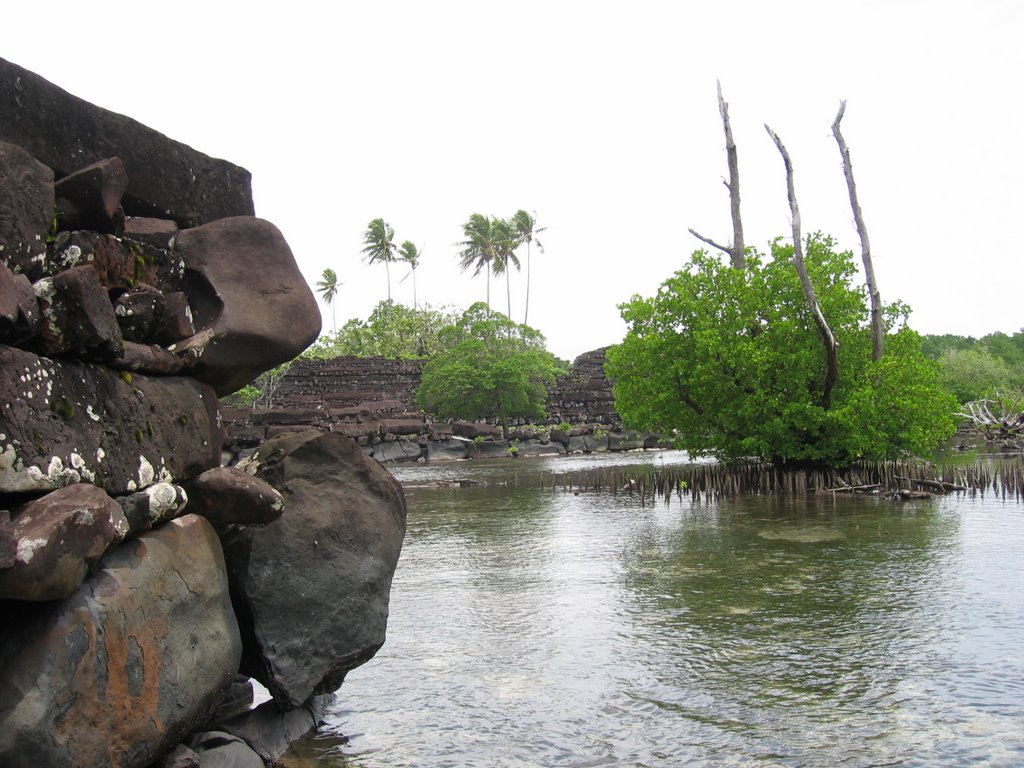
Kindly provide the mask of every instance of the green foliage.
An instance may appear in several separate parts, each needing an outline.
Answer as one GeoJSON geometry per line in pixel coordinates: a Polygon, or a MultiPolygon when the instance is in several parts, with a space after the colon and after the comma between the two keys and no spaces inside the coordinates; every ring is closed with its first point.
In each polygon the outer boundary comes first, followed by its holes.
{"type": "Polygon", "coordinates": [[[364,235],[362,252],[368,264],[383,262],[386,270],[388,291],[386,300],[391,301],[390,278],[390,263],[396,260],[396,245],[394,241],[395,231],[383,218],[377,218],[370,221],[364,235]]]}
{"type": "Polygon", "coordinates": [[[237,407],[268,408],[274,408],[277,392],[282,378],[294,361],[290,361],[262,374],[250,384],[223,398],[221,402],[237,407]]]}
{"type": "Polygon", "coordinates": [[[887,308],[887,357],[873,362],[865,290],[852,284],[855,268],[850,252],[837,253],[830,238],[816,233],[807,239],[805,260],[823,312],[839,343],[839,379],[828,400],[823,397],[825,355],[797,275],[791,263],[792,247],[775,240],[770,261],[750,249],[746,269],[734,268],[698,250],[683,269],[664,282],[654,298],[635,297],[619,308],[630,329],[621,345],[609,351],[607,372],[616,381],[616,408],[630,426],[676,435],[679,445],[695,455],[712,455],[724,460],[758,457],[779,462],[841,466],[857,459],[882,459],[929,450],[953,430],[955,404],[939,383],[937,366],[923,357],[919,336],[905,326],[906,306],[896,305],[887,308]]]}
{"type": "Polygon", "coordinates": [[[334,357],[349,355],[363,357],[379,355],[394,358],[419,358],[431,356],[444,349],[441,334],[442,330],[455,324],[458,315],[451,309],[434,309],[428,305],[418,308],[414,308],[388,301],[379,303],[366,321],[352,319],[345,323],[337,333],[324,336],[304,353],[303,357],[315,359],[330,359],[334,357]]]}
{"type": "Polygon", "coordinates": [[[457,323],[441,332],[444,350],[432,358],[424,368],[416,401],[423,410],[439,418],[459,418],[481,420],[498,420],[505,426],[511,418],[543,418],[548,391],[561,371],[560,362],[546,350],[544,337],[536,330],[513,322],[507,316],[490,310],[483,302],[470,306],[457,323]]]}
{"type": "Polygon", "coordinates": [[[979,344],[965,349],[950,347],[943,352],[938,359],[944,386],[953,393],[961,404],[994,396],[997,391],[1016,387],[1022,383],[1020,375],[1014,373],[1004,359],[995,355],[984,345],[979,344]]]}

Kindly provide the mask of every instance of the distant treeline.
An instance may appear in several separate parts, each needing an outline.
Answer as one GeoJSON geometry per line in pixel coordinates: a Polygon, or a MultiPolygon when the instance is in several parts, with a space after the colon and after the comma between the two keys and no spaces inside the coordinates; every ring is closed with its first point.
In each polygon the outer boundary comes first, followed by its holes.
{"type": "Polygon", "coordinates": [[[924,352],[928,357],[938,360],[947,350],[966,350],[983,348],[996,357],[1001,359],[1013,368],[1024,368],[1024,327],[1019,332],[1009,335],[1002,332],[995,332],[978,339],[972,337],[949,334],[937,335],[924,335],[924,352]]]}
{"type": "Polygon", "coordinates": [[[923,350],[925,355],[937,361],[942,371],[943,384],[963,403],[986,398],[1002,399],[1006,397],[1017,398],[1024,390],[1024,329],[1011,335],[1000,332],[991,333],[979,339],[973,337],[948,334],[940,335],[927,335],[923,337],[923,350]]]}

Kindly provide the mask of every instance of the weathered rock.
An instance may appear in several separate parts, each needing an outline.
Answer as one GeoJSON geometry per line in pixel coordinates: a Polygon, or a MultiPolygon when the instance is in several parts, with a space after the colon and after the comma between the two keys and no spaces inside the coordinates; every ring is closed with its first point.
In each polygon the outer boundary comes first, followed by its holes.
{"type": "Polygon", "coordinates": [[[169,483],[160,482],[149,486],[142,491],[118,497],[116,501],[124,515],[131,533],[136,536],[180,515],[188,502],[188,496],[184,489],[179,486],[169,483]]]}
{"type": "Polygon", "coordinates": [[[183,285],[185,268],[182,259],[166,250],[155,247],[143,242],[136,242],[86,231],[60,232],[53,243],[53,257],[47,264],[47,274],[54,274],[71,267],[89,265],[95,270],[102,284],[109,290],[127,290],[141,283],[151,286],[165,294],[181,290],[183,285]]]}
{"type": "Polygon", "coordinates": [[[240,655],[238,629],[229,604],[221,549],[213,527],[200,517],[189,515],[173,521],[106,555],[99,570],[68,600],[46,604],[17,604],[0,640],[0,763],[7,768],[83,765],[140,768],[177,743],[204,718],[233,679],[240,655]]]}
{"type": "Polygon", "coordinates": [[[422,449],[417,442],[402,439],[381,442],[373,446],[373,457],[379,461],[384,462],[415,461],[421,457],[422,449]]]}
{"type": "Polygon", "coordinates": [[[56,208],[60,215],[60,225],[62,229],[86,229],[102,233],[120,234],[123,227],[124,215],[120,205],[122,197],[128,186],[128,181],[121,158],[114,157],[102,160],[72,173],[58,180],[55,185],[54,192],[57,199],[56,208]]]}
{"type": "Polygon", "coordinates": [[[109,367],[116,370],[135,372],[164,376],[174,375],[185,369],[185,362],[179,357],[159,346],[148,344],[140,344],[126,341],[123,344],[121,357],[106,362],[109,367]]]}
{"type": "Polygon", "coordinates": [[[381,431],[385,433],[389,433],[397,435],[417,435],[424,429],[424,423],[421,417],[416,419],[382,419],[380,423],[381,431]]]}
{"type": "Polygon", "coordinates": [[[128,532],[128,523],[118,504],[102,490],[89,484],[77,484],[60,489],[27,504],[17,511],[13,526],[13,536],[17,544],[16,560],[10,568],[0,568],[0,598],[35,601],[62,600],[77,590],[88,572],[108,549],[122,541],[128,532]]]}
{"type": "Polygon", "coordinates": [[[34,280],[42,276],[46,255],[46,241],[54,214],[54,174],[52,170],[35,159],[31,154],[20,147],[0,141],[0,243],[0,261],[15,272],[23,274],[34,280]]]}
{"type": "Polygon", "coordinates": [[[623,451],[640,450],[644,448],[645,435],[635,432],[611,432],[608,437],[608,451],[623,451]]]}
{"type": "Polygon", "coordinates": [[[493,439],[497,440],[502,438],[502,431],[500,427],[479,422],[467,422],[457,421],[452,425],[455,436],[471,439],[481,438],[482,439],[493,439]]]}
{"type": "Polygon", "coordinates": [[[115,156],[122,158],[129,182],[122,202],[126,215],[171,218],[186,226],[194,226],[225,217],[254,214],[250,173],[238,166],[203,154],[131,119],[93,105],[68,93],[35,74],[0,58],[0,140],[20,145],[60,176],[65,176],[92,163],[115,156]]]}
{"type": "Polygon", "coordinates": [[[156,768],[201,768],[199,756],[191,749],[183,744],[179,744],[171,751],[162,757],[156,765],[156,768]]]}
{"type": "Polygon", "coordinates": [[[153,330],[153,342],[166,346],[179,342],[191,336],[195,333],[191,312],[186,295],[182,292],[164,293],[163,310],[156,323],[153,330]]]}
{"type": "Polygon", "coordinates": [[[242,671],[263,683],[281,706],[295,708],[314,694],[336,691],[348,671],[370,659],[384,642],[391,582],[405,530],[405,502],[400,485],[379,463],[365,457],[353,440],[337,435],[309,430],[269,440],[248,460],[238,465],[281,491],[288,511],[266,527],[239,530],[225,540],[234,601],[242,630],[245,649],[242,671]]]}
{"type": "Polygon", "coordinates": [[[164,301],[162,293],[151,286],[140,284],[126,291],[114,300],[114,312],[123,337],[127,341],[143,343],[148,340],[159,316],[163,313],[164,301]]]}
{"type": "Polygon", "coordinates": [[[260,374],[292,359],[316,339],[321,327],[321,315],[313,294],[298,268],[291,251],[278,229],[268,222],[257,218],[235,217],[180,232],[176,239],[175,250],[184,260],[187,272],[185,288],[198,334],[176,346],[174,351],[195,357],[192,375],[211,385],[220,396],[229,394],[251,382],[260,374]]]}
{"type": "Polygon", "coordinates": [[[40,279],[34,286],[43,319],[41,335],[44,355],[71,354],[88,359],[101,361],[115,358],[121,354],[122,335],[106,290],[100,282],[96,272],[87,265],[63,271],[52,277],[40,279]]]}
{"type": "Polygon", "coordinates": [[[287,751],[291,743],[313,730],[318,725],[318,718],[314,710],[316,700],[330,697],[313,697],[314,707],[306,705],[293,709],[282,711],[275,701],[268,701],[251,711],[220,724],[219,728],[241,739],[257,753],[267,765],[276,765],[278,761],[287,751]]]}
{"type": "Polygon", "coordinates": [[[173,220],[142,217],[128,217],[125,222],[124,233],[125,238],[148,244],[160,249],[168,250],[172,248],[174,239],[180,228],[173,220]]]}
{"type": "Polygon", "coordinates": [[[218,465],[221,440],[214,392],[198,382],[184,377],[155,378],[127,373],[120,375],[99,366],[53,360],[0,344],[0,369],[7,373],[0,381],[0,493],[47,491],[81,481],[90,482],[117,496],[157,483],[187,478],[218,465]]]}
{"type": "Polygon", "coordinates": [[[502,440],[487,440],[483,441],[475,441],[468,446],[468,457],[475,459],[502,458],[509,458],[511,455],[508,441],[502,440]]]}
{"type": "Polygon", "coordinates": [[[520,444],[518,451],[518,455],[522,457],[556,456],[565,454],[567,449],[559,443],[542,443],[536,440],[531,440],[520,444]]]}
{"type": "Polygon", "coordinates": [[[235,467],[216,467],[200,474],[184,483],[189,499],[188,512],[201,515],[216,524],[263,524],[271,522],[281,516],[284,506],[284,499],[279,491],[267,483],[235,467]]]}
{"type": "Polygon", "coordinates": [[[263,759],[245,741],[229,733],[222,731],[205,731],[193,735],[189,740],[189,744],[199,760],[199,768],[266,768],[263,759]]]}
{"type": "Polygon", "coordinates": [[[467,458],[467,446],[471,444],[466,441],[452,438],[445,441],[437,442],[433,441],[428,444],[426,450],[426,461],[457,460],[467,458]]]}

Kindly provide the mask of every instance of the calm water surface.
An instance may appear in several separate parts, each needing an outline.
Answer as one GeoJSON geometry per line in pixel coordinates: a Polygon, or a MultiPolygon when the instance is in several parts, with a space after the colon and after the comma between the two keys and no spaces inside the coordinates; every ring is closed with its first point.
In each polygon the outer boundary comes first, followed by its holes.
{"type": "Polygon", "coordinates": [[[541,476],[604,463],[679,462],[684,455],[638,455],[425,465],[395,468],[409,501],[408,533],[393,587],[388,642],[373,661],[349,674],[324,731],[300,745],[301,765],[326,767],[709,766],[1023,766],[1024,751],[1024,503],[966,496],[902,503],[867,498],[788,500],[762,497],[715,503],[680,501],[643,506],[634,498],[539,489],[541,476]],[[484,479],[493,484],[458,488],[415,487],[432,479],[484,479]]]}

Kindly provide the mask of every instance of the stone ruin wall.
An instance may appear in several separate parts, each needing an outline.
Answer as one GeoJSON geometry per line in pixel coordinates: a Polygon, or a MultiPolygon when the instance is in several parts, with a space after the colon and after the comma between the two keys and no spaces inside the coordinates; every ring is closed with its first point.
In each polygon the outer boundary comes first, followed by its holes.
{"type": "Polygon", "coordinates": [[[274,394],[274,407],[265,409],[223,408],[227,449],[242,453],[277,435],[304,428],[344,434],[357,440],[367,453],[384,462],[508,456],[512,450],[523,456],[668,447],[666,441],[655,435],[624,430],[614,406],[612,383],[603,373],[607,347],[579,355],[568,374],[559,378],[547,401],[548,418],[541,424],[513,423],[509,441],[503,440],[499,426],[484,423],[434,421],[419,411],[415,398],[425,360],[341,357],[330,360],[299,360],[286,372],[274,394]]]}

